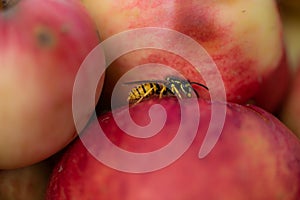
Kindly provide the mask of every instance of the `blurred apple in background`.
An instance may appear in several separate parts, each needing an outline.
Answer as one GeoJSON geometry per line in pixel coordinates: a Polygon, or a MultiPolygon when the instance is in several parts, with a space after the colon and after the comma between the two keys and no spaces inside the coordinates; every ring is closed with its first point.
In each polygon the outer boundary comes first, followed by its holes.
{"type": "Polygon", "coordinates": [[[300,61],[299,59],[299,63],[295,73],[293,77],[293,80],[291,88],[290,87],[289,92],[284,104],[280,117],[285,124],[300,138],[300,61]]]}
{"type": "Polygon", "coordinates": [[[292,84],[288,91],[282,110],[280,114],[280,118],[299,138],[300,136],[300,123],[299,125],[300,119],[300,1],[296,0],[280,0],[279,3],[283,22],[285,41],[286,39],[288,58],[291,65],[293,74],[292,75],[292,84]]]}
{"type": "Polygon", "coordinates": [[[277,0],[278,3],[282,6],[289,9],[290,11],[294,12],[299,11],[300,7],[300,2],[297,0],[277,0]]]}
{"type": "MultiPolygon", "coordinates": [[[[53,172],[47,192],[47,200],[91,199],[112,200],[132,200],[139,199],[148,200],[185,199],[194,200],[198,199],[221,200],[257,200],[276,199],[295,200],[300,198],[300,141],[276,118],[264,111],[256,107],[246,107],[236,104],[228,103],[225,124],[220,137],[213,149],[206,157],[199,159],[198,154],[210,121],[211,105],[215,105],[219,102],[210,103],[199,99],[199,104],[201,112],[201,118],[196,138],[188,150],[177,160],[169,166],[153,172],[137,174],[124,172],[113,169],[96,160],[78,138],[69,148],[57,164],[53,172]]],[[[171,142],[177,131],[181,120],[179,105],[174,98],[167,98],[160,100],[151,100],[140,103],[130,109],[132,119],[140,125],[149,124],[148,112],[151,105],[158,103],[165,107],[168,118],[163,129],[150,139],[139,139],[128,136],[117,126],[111,113],[107,113],[101,116],[88,127],[81,137],[96,151],[96,155],[106,154],[110,155],[111,163],[117,163],[122,166],[122,161],[115,156],[114,151],[110,152],[109,149],[102,149],[97,139],[99,124],[108,138],[117,146],[129,152],[145,153],[160,149],[171,142]]],[[[127,160],[127,162],[146,165],[152,165],[151,161],[140,163],[134,160],[127,160]]],[[[184,130],[185,134],[191,133],[190,126],[185,126],[184,130]]],[[[190,113],[190,104],[181,111],[190,113]]],[[[122,121],[126,117],[121,114],[118,119],[122,121]]],[[[126,124],[127,129],[134,125],[126,124]]],[[[121,109],[115,112],[120,113],[125,110],[121,109]]],[[[160,155],[161,160],[166,158],[160,155]]],[[[176,148],[182,148],[179,144],[176,148]]],[[[189,122],[194,119],[188,118],[189,122]]]]}
{"type": "Polygon", "coordinates": [[[46,190],[53,165],[52,161],[48,160],[26,167],[10,170],[0,170],[0,199],[3,200],[44,200],[45,196],[46,190]]]}
{"type": "Polygon", "coordinates": [[[294,70],[298,67],[298,62],[300,59],[300,1],[296,0],[280,0],[278,1],[280,8],[280,12],[282,17],[284,32],[284,38],[286,42],[288,57],[289,62],[291,63],[291,67],[293,68],[293,72],[297,71],[298,70],[294,70]]]}
{"type": "MultiPolygon", "coordinates": [[[[104,40],[117,33],[135,28],[149,27],[158,27],[167,28],[178,31],[191,37],[198,42],[205,48],[216,63],[222,75],[226,89],[228,101],[242,103],[246,102],[257,94],[260,88],[269,88],[265,86],[284,61],[284,49],[281,22],[275,0],[235,1],[228,0],[223,1],[165,0],[146,1],[142,0],[125,1],[119,0],[112,1],[108,0],[81,0],[97,24],[101,39],[104,40]]],[[[169,53],[157,50],[144,50],[130,53],[119,58],[108,70],[103,91],[103,108],[110,104],[109,96],[116,81],[128,70],[138,65],[148,63],[162,63],[180,71],[186,78],[192,81],[203,83],[202,78],[190,64],[182,58],[169,53]]],[[[287,81],[283,81],[282,88],[272,91],[277,99],[269,99],[267,94],[260,92],[260,99],[267,98],[273,104],[272,109],[277,107],[283,96],[283,92],[287,86],[287,81]]],[[[145,74],[136,74],[135,80],[149,79],[145,74]]],[[[281,80],[288,80],[288,73],[280,73],[281,80]]],[[[119,95],[128,95],[127,91],[121,91],[119,95]]],[[[134,43],[134,40],[128,42],[134,43]]]]}
{"type": "Polygon", "coordinates": [[[71,108],[73,83],[77,72],[85,57],[99,42],[98,36],[95,25],[83,6],[76,0],[63,1],[59,0],[30,0],[8,1],[2,0],[0,12],[0,110],[0,169],[14,168],[32,164],[48,157],[61,149],[66,145],[76,136],[71,108]]]}

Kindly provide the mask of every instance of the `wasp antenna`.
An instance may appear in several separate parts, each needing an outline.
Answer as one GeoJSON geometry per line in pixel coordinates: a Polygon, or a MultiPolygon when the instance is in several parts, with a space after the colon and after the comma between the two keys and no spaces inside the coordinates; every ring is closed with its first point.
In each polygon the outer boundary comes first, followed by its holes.
{"type": "Polygon", "coordinates": [[[208,87],[202,84],[195,82],[190,82],[191,85],[194,84],[198,85],[206,89],[207,90],[209,90],[208,87]]]}
{"type": "Polygon", "coordinates": [[[194,89],[193,88],[194,93],[195,93],[197,98],[199,98],[199,96],[198,92],[194,89]]]}

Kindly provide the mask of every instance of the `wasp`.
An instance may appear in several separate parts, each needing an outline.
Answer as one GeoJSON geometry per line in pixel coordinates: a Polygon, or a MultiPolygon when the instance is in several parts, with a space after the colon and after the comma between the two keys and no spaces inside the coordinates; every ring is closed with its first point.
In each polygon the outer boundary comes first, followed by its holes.
{"type": "Polygon", "coordinates": [[[195,92],[196,96],[199,97],[198,93],[196,92],[192,86],[192,84],[195,84],[200,86],[208,90],[207,86],[204,85],[196,82],[191,82],[188,80],[182,79],[178,77],[174,76],[168,76],[163,80],[150,80],[138,81],[128,82],[124,84],[137,84],[139,85],[133,88],[132,88],[130,92],[128,97],[128,101],[131,103],[137,104],[143,100],[145,98],[149,97],[153,95],[158,95],[160,99],[164,96],[176,96],[181,99],[185,97],[190,98],[192,97],[192,93],[195,92]]]}

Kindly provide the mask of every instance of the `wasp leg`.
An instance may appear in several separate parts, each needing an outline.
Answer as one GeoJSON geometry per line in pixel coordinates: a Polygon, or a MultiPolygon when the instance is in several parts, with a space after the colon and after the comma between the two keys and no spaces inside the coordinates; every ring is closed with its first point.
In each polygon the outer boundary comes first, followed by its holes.
{"type": "Polygon", "coordinates": [[[194,89],[193,88],[194,93],[195,93],[197,98],[199,98],[199,96],[198,92],[194,89]]]}
{"type": "Polygon", "coordinates": [[[141,102],[145,96],[146,97],[149,93],[150,94],[153,89],[154,88],[152,88],[148,90],[138,101],[133,104],[134,105],[135,105],[141,102]]]}
{"type": "Polygon", "coordinates": [[[160,92],[159,98],[162,98],[163,94],[166,90],[166,86],[163,86],[163,87],[160,92]]]}
{"type": "Polygon", "coordinates": [[[179,97],[181,100],[182,98],[177,88],[172,84],[171,86],[173,93],[179,97]]]}

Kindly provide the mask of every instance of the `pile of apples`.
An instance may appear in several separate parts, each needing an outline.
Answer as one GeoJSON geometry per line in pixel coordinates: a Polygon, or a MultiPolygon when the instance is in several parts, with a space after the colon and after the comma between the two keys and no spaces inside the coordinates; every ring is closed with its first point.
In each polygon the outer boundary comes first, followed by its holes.
{"type": "MultiPolygon", "coordinates": [[[[131,200],[197,200],[201,199],[218,200],[264,200],[268,199],[293,200],[300,199],[300,93],[300,44],[298,35],[293,43],[289,36],[294,25],[289,24],[291,18],[300,25],[300,18],[298,14],[288,15],[300,11],[300,3],[295,0],[252,0],[188,1],[178,0],[42,0],[1,0],[0,5],[0,193],[0,200],[17,199],[72,200],[76,199],[131,200]],[[142,49],[122,55],[109,66],[104,75],[99,77],[94,96],[97,118],[92,117],[82,132],[77,131],[74,119],[74,87],[77,75],[82,65],[97,47],[117,34],[136,29],[152,27],[175,31],[189,37],[203,47],[217,67],[224,84],[226,99],[212,99],[210,94],[214,92],[214,84],[208,84],[191,63],[177,55],[158,49],[142,49]],[[141,127],[150,124],[153,116],[160,116],[162,106],[167,117],[163,127],[154,136],[147,138],[136,138],[119,128],[120,123],[128,130],[134,130],[134,124],[128,123],[127,102],[117,101],[117,108],[111,108],[112,95],[119,80],[136,67],[148,63],[158,63],[176,70],[189,81],[208,85],[209,92],[195,86],[194,90],[201,95],[196,101],[200,116],[187,118],[181,132],[185,135],[168,155],[160,155],[159,159],[166,160],[186,143],[194,132],[195,136],[183,153],[170,163],[154,170],[144,170],[150,166],[156,166],[158,160],[122,160],[111,148],[117,146],[127,152],[142,155],[161,149],[177,138],[176,133],[182,122],[181,115],[194,116],[194,105],[189,104],[181,108],[180,100],[172,96],[145,98],[142,102],[130,107],[130,118],[141,127]],[[199,149],[205,148],[207,130],[216,130],[217,124],[211,124],[212,113],[214,109],[218,110],[225,109],[220,135],[216,136],[215,143],[205,156],[199,157],[199,149]],[[111,142],[109,147],[98,136],[99,124],[111,142]],[[107,158],[110,164],[99,161],[100,156],[107,158]],[[141,167],[136,171],[131,171],[130,166],[141,167]],[[190,123],[197,125],[195,130],[191,129],[190,123]],[[86,148],[87,142],[92,149],[86,148]]],[[[170,72],[151,67],[143,73],[132,73],[130,78],[140,81],[152,79],[162,80],[170,72]]],[[[128,97],[131,88],[118,91],[119,99],[128,97]]],[[[87,86],[92,82],[91,71],[82,77],[87,86]]],[[[97,57],[98,62],[88,64],[97,66],[109,58],[97,57]]],[[[134,44],[137,40],[133,37],[126,43],[134,44]]],[[[167,34],[160,40],[171,41],[167,34]]],[[[116,44],[110,49],[118,49],[122,44],[116,44]]],[[[82,91],[90,89],[82,87],[82,91]]]]}

